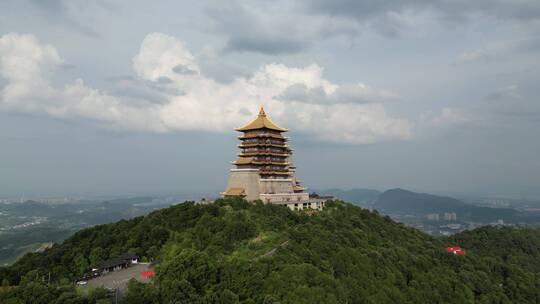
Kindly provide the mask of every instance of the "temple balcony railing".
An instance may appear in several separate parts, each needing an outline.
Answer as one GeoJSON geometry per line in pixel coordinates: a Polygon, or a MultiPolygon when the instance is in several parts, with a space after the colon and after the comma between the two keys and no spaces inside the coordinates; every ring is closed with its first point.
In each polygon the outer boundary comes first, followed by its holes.
{"type": "Polygon", "coordinates": [[[238,137],[238,139],[244,140],[256,138],[272,138],[279,139],[285,141],[289,140],[287,139],[289,138],[280,134],[266,133],[258,133],[256,134],[245,134],[238,137]]]}
{"type": "Polygon", "coordinates": [[[259,173],[262,175],[290,175],[290,171],[288,170],[274,170],[276,169],[269,170],[259,169],[259,173]]]}
{"type": "Polygon", "coordinates": [[[274,148],[261,148],[251,147],[249,148],[242,148],[241,153],[258,153],[256,152],[265,153],[271,153],[284,154],[288,154],[289,151],[284,149],[274,148]]]}
{"type": "Polygon", "coordinates": [[[288,157],[291,155],[287,153],[276,153],[268,151],[255,151],[257,152],[253,152],[239,153],[238,156],[241,157],[245,157],[264,156],[269,156],[284,157],[288,157]]]}
{"type": "Polygon", "coordinates": [[[260,142],[254,142],[252,143],[243,143],[237,146],[237,147],[242,148],[261,147],[269,147],[282,148],[286,149],[291,147],[290,146],[286,144],[282,143],[278,143],[260,142]]]}
{"type": "Polygon", "coordinates": [[[284,166],[288,166],[291,164],[288,162],[284,162],[266,161],[255,161],[245,162],[233,161],[230,163],[237,165],[251,165],[249,164],[256,165],[273,165],[284,166]]]}

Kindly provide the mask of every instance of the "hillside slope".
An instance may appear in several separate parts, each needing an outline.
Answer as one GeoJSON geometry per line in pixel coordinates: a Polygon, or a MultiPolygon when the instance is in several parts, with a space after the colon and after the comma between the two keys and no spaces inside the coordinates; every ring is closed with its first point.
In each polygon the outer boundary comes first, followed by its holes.
{"type": "MultiPolygon", "coordinates": [[[[43,283],[33,278],[50,271],[53,282],[58,282],[55,288],[50,286],[40,289],[44,295],[31,300],[43,299],[51,302],[61,297],[75,297],[73,290],[62,278],[72,279],[83,273],[92,263],[126,252],[135,252],[147,258],[156,258],[160,260],[157,270],[156,284],[143,285],[132,282],[124,302],[129,303],[167,303],[181,299],[183,303],[524,303],[533,303],[540,299],[538,269],[527,268],[531,262],[525,258],[507,266],[504,261],[487,254],[497,248],[481,250],[471,244],[467,256],[457,256],[444,252],[445,245],[459,243],[468,244],[466,235],[461,239],[436,240],[421,232],[394,222],[388,218],[343,202],[330,202],[323,212],[311,215],[293,212],[278,206],[248,203],[235,200],[222,200],[208,205],[181,204],[154,212],[146,216],[83,230],[59,245],[39,254],[29,254],[10,267],[0,269],[0,278],[20,286],[0,291],[0,302],[9,298],[27,299],[34,294],[26,291],[43,283]]],[[[96,298],[78,298],[79,303],[94,303],[96,298]]],[[[540,248],[540,243],[532,243],[531,247],[540,248]]],[[[529,232],[538,236],[538,231],[529,232]]]]}
{"type": "Polygon", "coordinates": [[[169,205],[168,203],[153,203],[153,197],[134,197],[132,198],[116,199],[108,201],[83,201],[76,203],[55,204],[41,203],[33,201],[28,201],[21,203],[0,203],[0,265],[9,264],[13,262],[21,255],[32,251],[41,244],[51,242],[60,242],[79,230],[96,225],[114,222],[146,214],[158,208],[162,208],[169,205]]]}

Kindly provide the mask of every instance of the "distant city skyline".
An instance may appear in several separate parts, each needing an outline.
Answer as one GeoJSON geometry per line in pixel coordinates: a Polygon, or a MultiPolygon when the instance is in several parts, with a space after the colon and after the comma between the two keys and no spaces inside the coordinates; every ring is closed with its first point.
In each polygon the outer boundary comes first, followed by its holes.
{"type": "Polygon", "coordinates": [[[269,3],[252,1],[203,1],[180,3],[173,1],[66,1],[9,0],[0,2],[0,198],[23,196],[76,196],[151,195],[171,193],[220,191],[226,186],[228,171],[238,151],[235,129],[254,116],[262,104],[276,123],[290,129],[298,177],[312,189],[340,188],[405,189],[434,193],[502,197],[540,198],[540,104],[537,93],[540,76],[540,1],[402,1],[398,3],[363,1],[278,1],[269,3]]]}

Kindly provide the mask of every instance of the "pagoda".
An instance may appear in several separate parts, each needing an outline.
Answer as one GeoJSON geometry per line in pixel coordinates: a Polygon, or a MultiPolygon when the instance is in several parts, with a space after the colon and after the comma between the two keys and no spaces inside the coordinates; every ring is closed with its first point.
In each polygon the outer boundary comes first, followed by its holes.
{"type": "Polygon", "coordinates": [[[242,142],[237,146],[240,150],[237,160],[232,162],[235,167],[230,172],[226,191],[222,193],[222,197],[239,197],[251,201],[261,200],[262,202],[286,206],[293,210],[300,210],[305,208],[322,209],[323,202],[310,202],[309,195],[301,185],[299,180],[295,177],[295,168],[292,163],[292,150],[288,144],[288,138],[282,134],[289,131],[277,125],[267,116],[262,106],[258,116],[244,126],[235,130],[244,133],[237,138],[242,142]]]}

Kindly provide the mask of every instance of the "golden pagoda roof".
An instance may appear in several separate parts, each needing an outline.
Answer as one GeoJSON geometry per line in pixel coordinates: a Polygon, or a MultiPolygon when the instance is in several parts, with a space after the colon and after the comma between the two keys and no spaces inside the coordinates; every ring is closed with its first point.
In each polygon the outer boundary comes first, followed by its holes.
{"type": "Polygon", "coordinates": [[[298,185],[294,185],[293,187],[293,191],[303,191],[307,189],[303,187],[298,185]]]}
{"type": "Polygon", "coordinates": [[[234,162],[235,164],[239,165],[250,164],[254,161],[254,157],[244,157],[240,158],[234,162]]]}
{"type": "Polygon", "coordinates": [[[225,196],[238,196],[242,197],[246,196],[244,188],[230,188],[222,194],[225,196]]]}
{"type": "Polygon", "coordinates": [[[266,114],[262,106],[261,107],[258,115],[255,119],[248,123],[244,126],[236,129],[236,131],[241,131],[241,132],[260,129],[264,129],[264,128],[281,132],[285,132],[289,130],[280,127],[270,120],[270,119],[266,114]]]}

